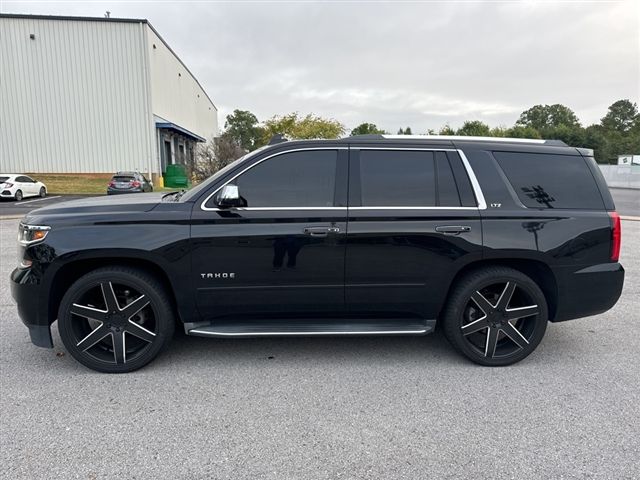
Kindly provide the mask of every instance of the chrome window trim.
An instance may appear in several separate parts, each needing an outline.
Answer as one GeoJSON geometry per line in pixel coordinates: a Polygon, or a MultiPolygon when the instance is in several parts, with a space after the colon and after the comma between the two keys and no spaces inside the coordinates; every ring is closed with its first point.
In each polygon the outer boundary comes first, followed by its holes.
{"type": "Polygon", "coordinates": [[[359,146],[351,147],[355,150],[386,150],[409,151],[441,151],[458,152],[470,181],[477,201],[477,206],[473,207],[451,206],[384,206],[332,207],[239,207],[228,209],[222,209],[215,207],[206,207],[206,203],[222,188],[250,169],[271,158],[288,153],[302,151],[333,150],[349,150],[350,147],[318,147],[300,148],[282,151],[269,155],[239,172],[205,198],[199,207],[204,211],[294,211],[317,210],[429,210],[486,210],[487,206],[483,193],[474,171],[463,151],[455,148],[428,148],[410,147],[404,148],[399,146],[395,147],[359,146]]]}
{"type": "Polygon", "coordinates": [[[476,198],[478,205],[478,210],[486,210],[487,206],[481,187],[478,181],[474,171],[469,162],[464,152],[460,149],[456,149],[462,160],[472,185],[476,198]]]}

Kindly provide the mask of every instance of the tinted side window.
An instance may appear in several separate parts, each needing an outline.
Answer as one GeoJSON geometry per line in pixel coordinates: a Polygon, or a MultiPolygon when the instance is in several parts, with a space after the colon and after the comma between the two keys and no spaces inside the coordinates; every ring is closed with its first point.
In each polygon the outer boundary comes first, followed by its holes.
{"type": "Polygon", "coordinates": [[[240,196],[246,199],[246,207],[330,207],[334,205],[335,182],[337,163],[337,151],[329,150],[319,150],[285,153],[269,159],[257,165],[238,177],[232,183],[238,185],[240,196]]]}
{"type": "Polygon", "coordinates": [[[494,152],[494,156],[503,170],[521,201],[525,206],[533,208],[604,209],[603,201],[592,174],[582,157],[575,156],[506,152],[494,152]]]}
{"type": "Polygon", "coordinates": [[[437,190],[438,206],[460,206],[460,196],[449,161],[445,152],[435,152],[437,179],[437,190]]]}
{"type": "Polygon", "coordinates": [[[17,177],[16,178],[16,182],[24,183],[28,183],[31,181],[25,176],[19,176],[17,177]]]}
{"type": "Polygon", "coordinates": [[[433,152],[413,151],[407,151],[361,150],[360,155],[360,169],[361,197],[363,206],[436,206],[435,174],[434,157],[433,152]]]}

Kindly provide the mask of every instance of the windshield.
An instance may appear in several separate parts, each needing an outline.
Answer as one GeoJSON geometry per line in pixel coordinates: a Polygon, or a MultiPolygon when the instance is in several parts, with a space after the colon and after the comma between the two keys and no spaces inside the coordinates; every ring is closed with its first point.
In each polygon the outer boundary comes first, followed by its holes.
{"type": "Polygon", "coordinates": [[[181,201],[189,201],[197,197],[219,178],[227,174],[231,170],[235,168],[238,164],[267,148],[267,145],[247,154],[231,163],[219,170],[210,177],[190,190],[184,193],[180,198],[181,201]]]}

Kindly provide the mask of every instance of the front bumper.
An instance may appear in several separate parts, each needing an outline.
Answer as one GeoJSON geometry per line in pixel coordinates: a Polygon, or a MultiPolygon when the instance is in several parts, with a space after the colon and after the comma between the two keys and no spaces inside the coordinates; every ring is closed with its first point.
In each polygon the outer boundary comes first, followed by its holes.
{"type": "Polygon", "coordinates": [[[31,340],[34,345],[49,348],[53,348],[53,343],[47,315],[42,313],[42,308],[41,285],[32,280],[30,270],[16,268],[11,274],[10,278],[11,292],[12,296],[17,304],[18,314],[24,324],[28,327],[31,340]]]}
{"type": "Polygon", "coordinates": [[[589,316],[602,313],[613,307],[620,297],[623,288],[625,271],[620,263],[605,263],[584,268],[577,271],[573,268],[563,269],[555,272],[558,283],[558,306],[556,314],[552,321],[556,322],[589,316]]]}

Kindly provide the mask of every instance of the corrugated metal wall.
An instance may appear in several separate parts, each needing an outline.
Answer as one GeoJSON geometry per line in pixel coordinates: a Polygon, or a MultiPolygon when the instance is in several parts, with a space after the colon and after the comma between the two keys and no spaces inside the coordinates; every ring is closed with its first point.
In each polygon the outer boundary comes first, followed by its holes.
{"type": "Polygon", "coordinates": [[[180,61],[151,28],[147,28],[147,44],[150,67],[150,76],[153,113],[194,133],[208,140],[217,133],[217,109],[195,79],[180,61]]]}
{"type": "Polygon", "coordinates": [[[5,18],[0,18],[0,172],[108,172],[136,168],[146,172],[155,154],[154,135],[149,107],[150,99],[145,72],[145,24],[135,23],[5,18]]]}

